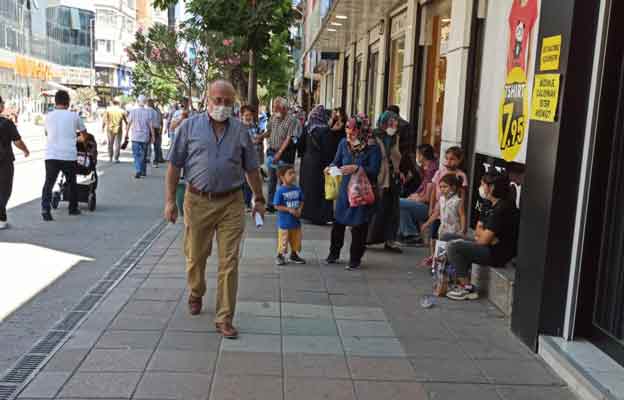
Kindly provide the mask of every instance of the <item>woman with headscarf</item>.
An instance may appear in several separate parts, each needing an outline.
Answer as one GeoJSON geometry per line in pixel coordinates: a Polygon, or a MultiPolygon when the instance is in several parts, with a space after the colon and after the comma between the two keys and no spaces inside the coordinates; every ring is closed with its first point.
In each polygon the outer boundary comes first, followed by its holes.
{"type": "Polygon", "coordinates": [[[378,200],[375,213],[370,223],[367,238],[367,244],[379,244],[383,243],[386,250],[398,253],[402,252],[395,241],[399,226],[400,215],[399,201],[401,188],[399,167],[401,160],[401,154],[399,150],[399,137],[397,133],[400,116],[391,111],[386,111],[378,118],[377,127],[373,133],[374,138],[381,150],[381,166],[378,178],[378,200]]]}
{"type": "Polygon", "coordinates": [[[370,129],[366,120],[358,117],[354,117],[348,121],[346,131],[348,137],[340,142],[336,155],[331,165],[340,169],[343,176],[340,187],[335,210],[335,221],[332,228],[331,236],[330,251],[326,261],[327,265],[339,263],[340,253],[343,246],[346,227],[351,227],[351,233],[352,237],[349,263],[346,269],[350,270],[359,268],[366,248],[365,243],[368,230],[368,224],[374,205],[350,207],[348,196],[348,186],[351,175],[363,169],[372,185],[375,185],[379,172],[381,160],[380,149],[374,141],[370,141],[370,129]]]}
{"type": "Polygon", "coordinates": [[[330,129],[328,125],[327,113],[323,105],[317,105],[310,113],[305,128],[305,133],[301,139],[302,143],[301,150],[303,154],[300,173],[300,185],[306,198],[302,212],[302,218],[314,224],[321,225],[327,224],[333,215],[332,202],[325,200],[324,191],[324,170],[331,162],[336,153],[329,148],[329,141],[330,129]]]}

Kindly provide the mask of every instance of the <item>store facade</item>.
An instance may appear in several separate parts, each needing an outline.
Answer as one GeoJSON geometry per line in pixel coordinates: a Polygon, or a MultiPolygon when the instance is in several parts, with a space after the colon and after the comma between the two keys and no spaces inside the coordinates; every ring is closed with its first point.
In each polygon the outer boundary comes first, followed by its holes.
{"type": "MultiPolygon", "coordinates": [[[[521,209],[519,255],[507,269],[511,270],[506,311],[510,317],[512,331],[533,350],[538,352],[561,373],[553,360],[571,358],[553,356],[549,351],[583,347],[575,354],[588,353],[612,366],[624,365],[624,221],[622,216],[624,167],[622,129],[624,121],[624,3],[613,0],[590,2],[579,0],[544,1],[538,0],[411,1],[363,2],[358,6],[341,7],[341,1],[335,1],[310,48],[340,54],[332,75],[324,75],[320,85],[334,90],[333,105],[342,105],[349,113],[364,111],[375,117],[390,104],[400,105],[402,116],[410,121],[418,143],[430,143],[441,153],[452,144],[462,146],[468,158],[464,166],[470,179],[470,214],[475,217],[478,184],[483,173],[492,168],[508,172],[517,190],[516,202],[521,209]]],[[[599,378],[613,377],[614,372],[590,366],[586,367],[597,374],[590,379],[613,393],[618,388],[599,378]]],[[[588,360],[575,360],[574,364],[582,367],[588,360]]]]}

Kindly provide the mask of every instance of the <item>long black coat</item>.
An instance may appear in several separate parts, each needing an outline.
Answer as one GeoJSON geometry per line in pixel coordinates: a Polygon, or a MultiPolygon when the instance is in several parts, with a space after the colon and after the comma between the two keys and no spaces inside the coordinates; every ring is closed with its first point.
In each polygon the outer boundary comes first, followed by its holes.
{"type": "Polygon", "coordinates": [[[302,213],[302,218],[311,222],[314,224],[325,225],[333,218],[333,202],[325,200],[324,185],[324,176],[323,171],[333,160],[339,143],[341,138],[327,127],[321,128],[316,128],[311,131],[305,131],[301,139],[303,144],[302,148],[303,156],[301,164],[300,179],[300,185],[304,194],[304,207],[302,213]]]}

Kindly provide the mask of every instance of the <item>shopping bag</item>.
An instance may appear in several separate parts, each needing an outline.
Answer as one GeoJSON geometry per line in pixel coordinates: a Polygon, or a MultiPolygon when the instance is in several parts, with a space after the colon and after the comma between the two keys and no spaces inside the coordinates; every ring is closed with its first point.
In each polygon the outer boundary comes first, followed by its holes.
{"type": "Polygon", "coordinates": [[[434,254],[432,268],[434,280],[433,285],[433,293],[435,296],[442,297],[446,296],[449,285],[449,277],[447,253],[447,242],[437,239],[434,254]]]}
{"type": "Polygon", "coordinates": [[[375,197],[374,190],[366,174],[361,167],[357,172],[351,175],[348,186],[348,196],[349,204],[352,208],[361,206],[370,205],[375,202],[375,197]]]}
{"type": "Polygon", "coordinates": [[[337,176],[329,174],[325,174],[324,178],[325,180],[324,186],[325,188],[325,200],[336,200],[338,197],[340,185],[341,184],[342,176],[340,175],[337,176]]]}

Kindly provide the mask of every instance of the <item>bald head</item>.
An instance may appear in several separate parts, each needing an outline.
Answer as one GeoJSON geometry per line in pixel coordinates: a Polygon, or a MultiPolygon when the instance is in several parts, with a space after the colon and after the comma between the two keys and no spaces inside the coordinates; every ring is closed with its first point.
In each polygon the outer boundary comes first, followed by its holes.
{"type": "Polygon", "coordinates": [[[212,82],[209,86],[208,95],[211,97],[223,97],[226,93],[233,101],[236,96],[236,91],[233,85],[229,81],[225,80],[217,80],[212,82]]]}
{"type": "Polygon", "coordinates": [[[208,99],[207,110],[212,119],[218,122],[223,122],[232,115],[232,107],[234,104],[236,92],[233,86],[230,82],[223,80],[218,80],[210,83],[208,90],[208,99]]]}

